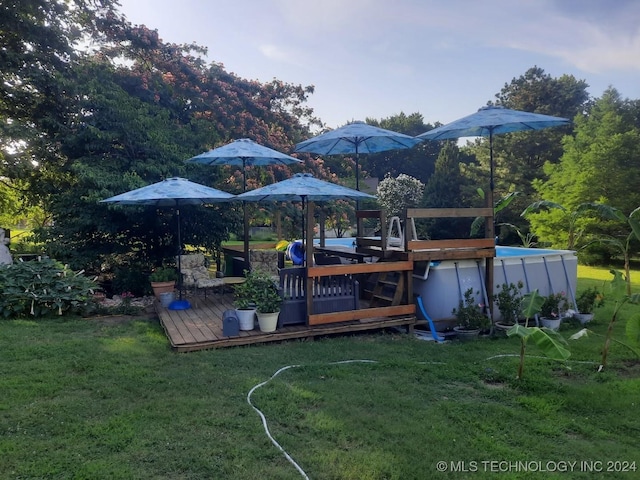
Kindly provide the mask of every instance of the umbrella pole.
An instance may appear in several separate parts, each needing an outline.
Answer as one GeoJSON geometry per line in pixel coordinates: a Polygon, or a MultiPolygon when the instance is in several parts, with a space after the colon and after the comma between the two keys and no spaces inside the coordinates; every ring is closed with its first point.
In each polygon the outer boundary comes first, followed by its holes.
{"type": "MultiPolygon", "coordinates": [[[[303,243],[303,251],[306,252],[305,243],[306,243],[305,230],[305,225],[307,221],[307,219],[305,213],[305,195],[300,198],[302,199],[301,212],[303,218],[302,219],[302,235],[301,239],[303,243]]],[[[306,266],[306,254],[303,254],[303,266],[306,266]]]]}
{"type": "MultiPolygon", "coordinates": [[[[244,234],[243,238],[244,258],[245,262],[244,268],[249,271],[250,267],[249,242],[249,223],[246,202],[243,202],[243,212],[244,234]]],[[[242,159],[243,165],[243,193],[247,192],[246,191],[246,159],[244,158],[242,159]]]]}
{"type": "Polygon", "coordinates": [[[177,206],[176,210],[178,230],[178,280],[179,300],[182,301],[182,288],[183,284],[182,280],[181,261],[182,252],[181,233],[181,227],[180,210],[177,206]]]}
{"type": "MultiPolygon", "coordinates": [[[[495,220],[494,197],[494,170],[493,147],[493,129],[489,129],[490,153],[490,186],[489,193],[487,197],[487,207],[491,209],[491,222],[485,222],[485,238],[495,238],[495,220]]],[[[494,257],[487,257],[485,264],[485,288],[488,293],[490,299],[493,297],[494,269],[494,257]]],[[[489,302],[489,314],[491,319],[493,319],[493,314],[494,306],[493,302],[489,302]]]]}
{"type": "MultiPolygon", "coordinates": [[[[356,172],[355,170],[356,176],[356,190],[360,191],[359,186],[359,157],[358,148],[358,144],[356,141],[355,148],[355,160],[356,172]]],[[[356,200],[356,211],[360,210],[359,209],[359,200],[356,200]]]]}

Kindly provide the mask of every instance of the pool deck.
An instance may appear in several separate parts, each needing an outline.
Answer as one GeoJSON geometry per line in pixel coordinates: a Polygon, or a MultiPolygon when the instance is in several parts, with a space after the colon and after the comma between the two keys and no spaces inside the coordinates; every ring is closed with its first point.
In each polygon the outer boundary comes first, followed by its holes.
{"type": "Polygon", "coordinates": [[[306,339],[320,336],[335,335],[378,330],[396,327],[404,327],[410,332],[417,322],[415,315],[408,315],[391,318],[387,317],[368,318],[343,322],[309,326],[304,324],[282,327],[271,333],[261,332],[258,328],[248,331],[239,331],[238,336],[225,336],[223,332],[222,319],[224,311],[233,308],[233,296],[229,293],[207,295],[206,299],[202,297],[190,298],[192,308],[185,310],[167,310],[159,302],[155,303],[156,312],[173,349],[178,352],[188,352],[209,349],[239,346],[299,339],[306,339]]]}

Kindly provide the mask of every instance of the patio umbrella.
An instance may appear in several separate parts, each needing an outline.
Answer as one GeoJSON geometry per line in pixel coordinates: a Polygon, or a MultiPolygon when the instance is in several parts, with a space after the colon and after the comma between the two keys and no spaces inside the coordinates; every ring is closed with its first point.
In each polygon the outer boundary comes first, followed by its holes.
{"type": "Polygon", "coordinates": [[[297,144],[294,151],[320,154],[324,155],[355,154],[356,170],[356,190],[359,190],[359,154],[377,153],[390,150],[411,148],[422,141],[418,138],[373,126],[360,121],[356,121],[336,129],[304,141],[297,144]]]}
{"type": "MultiPolygon", "coordinates": [[[[178,250],[178,270],[181,271],[181,259],[182,249],[180,215],[180,205],[199,205],[211,203],[225,202],[234,199],[234,195],[181,178],[174,177],[102,200],[99,202],[126,205],[152,205],[158,207],[174,207],[176,212],[177,220],[178,250]]],[[[171,304],[168,308],[179,309],[189,308],[189,302],[182,300],[182,279],[180,274],[179,279],[179,301],[171,304]]]]}
{"type": "MultiPolygon", "coordinates": [[[[302,161],[290,156],[259,144],[247,138],[243,138],[200,154],[187,160],[190,163],[197,163],[215,166],[222,166],[229,165],[242,167],[243,183],[243,192],[246,192],[246,166],[265,166],[283,164],[290,164],[303,163],[302,161]]],[[[245,205],[243,203],[244,235],[244,239],[245,261],[248,262],[248,219],[245,205]]]]}
{"type": "Polygon", "coordinates": [[[481,107],[477,112],[419,135],[416,137],[425,140],[439,140],[478,136],[489,137],[490,153],[490,179],[491,201],[489,205],[493,206],[492,195],[494,188],[493,134],[498,134],[529,130],[538,130],[546,128],[571,124],[570,120],[565,118],[527,112],[508,109],[502,106],[492,106],[481,107]]]}
{"type": "Polygon", "coordinates": [[[243,192],[246,192],[246,166],[266,166],[270,165],[304,163],[300,160],[259,144],[249,139],[243,138],[200,154],[187,160],[187,162],[218,166],[230,165],[237,166],[242,166],[243,180],[243,192]]]}
{"type": "MultiPolygon", "coordinates": [[[[375,196],[333,183],[317,179],[308,173],[296,174],[291,178],[275,183],[238,195],[235,199],[252,202],[275,201],[289,201],[294,202],[298,201],[302,202],[303,211],[305,202],[312,201],[325,201],[341,199],[374,199],[375,196]]],[[[304,221],[302,237],[304,240],[304,221]]]]}

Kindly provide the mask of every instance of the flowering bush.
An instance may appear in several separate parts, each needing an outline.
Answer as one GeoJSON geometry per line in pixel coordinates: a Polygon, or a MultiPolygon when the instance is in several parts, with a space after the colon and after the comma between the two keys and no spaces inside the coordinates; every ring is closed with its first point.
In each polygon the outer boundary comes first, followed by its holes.
{"type": "Polygon", "coordinates": [[[540,311],[540,315],[545,318],[556,318],[560,317],[566,305],[566,300],[564,291],[559,293],[553,293],[545,297],[542,305],[540,311]]]}
{"type": "Polygon", "coordinates": [[[422,199],[425,186],[421,181],[411,176],[404,174],[400,174],[396,179],[388,175],[378,184],[377,191],[378,204],[387,211],[388,216],[400,216],[405,208],[417,206],[422,199]]]}

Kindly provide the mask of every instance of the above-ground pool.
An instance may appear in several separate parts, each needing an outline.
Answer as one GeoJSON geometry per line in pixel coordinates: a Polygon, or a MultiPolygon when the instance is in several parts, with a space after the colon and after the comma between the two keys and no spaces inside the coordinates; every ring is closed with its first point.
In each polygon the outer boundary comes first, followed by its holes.
{"type": "MultiPolygon", "coordinates": [[[[574,305],[577,279],[577,258],[574,251],[514,247],[496,246],[496,256],[494,260],[494,274],[493,291],[497,293],[497,286],[504,283],[523,284],[522,292],[526,293],[537,289],[541,295],[564,292],[570,306],[574,305]]],[[[427,269],[426,262],[415,270],[420,273],[414,276],[413,289],[415,294],[421,296],[427,313],[433,320],[452,319],[453,309],[458,307],[458,303],[467,289],[472,288],[480,304],[487,301],[484,285],[485,273],[485,260],[448,260],[439,262],[430,262],[427,269]]],[[[325,247],[355,251],[355,238],[326,238],[325,247]]],[[[494,307],[494,318],[499,321],[499,311],[494,307]]],[[[317,238],[313,243],[320,244],[317,238]]]]}
{"type": "MultiPolygon", "coordinates": [[[[523,294],[537,289],[541,295],[563,292],[570,304],[574,304],[577,279],[577,258],[574,251],[496,246],[496,255],[494,259],[493,286],[494,294],[498,291],[497,286],[504,283],[523,284],[523,294]]],[[[453,316],[452,310],[456,308],[465,291],[472,288],[479,302],[485,303],[487,299],[484,288],[485,270],[485,260],[467,260],[432,262],[422,277],[414,278],[414,293],[421,295],[428,315],[435,320],[447,319],[453,316]]],[[[499,321],[499,311],[494,307],[494,319],[499,321]]]]}

